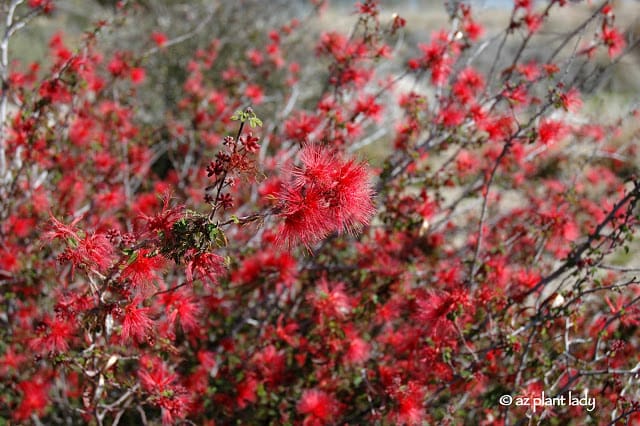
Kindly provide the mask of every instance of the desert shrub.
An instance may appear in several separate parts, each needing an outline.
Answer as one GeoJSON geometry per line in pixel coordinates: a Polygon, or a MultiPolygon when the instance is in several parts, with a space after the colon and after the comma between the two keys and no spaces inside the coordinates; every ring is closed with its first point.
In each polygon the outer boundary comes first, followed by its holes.
{"type": "Polygon", "coordinates": [[[374,0],[355,4],[352,30],[315,33],[312,21],[327,6],[317,1],[279,23],[267,18],[254,26],[249,18],[264,13],[257,2],[222,4],[201,22],[216,23],[216,30],[167,34],[149,29],[148,40],[126,43],[142,14],[145,3],[115,2],[113,13],[90,27],[73,47],[57,32],[49,42],[50,57],[43,65],[10,63],[8,46],[17,32],[61,12],[51,0],[5,1],[6,24],[0,49],[3,86],[0,101],[0,303],[0,419],[5,423],[64,424],[426,424],[617,423],[638,421],[638,292],[636,243],[640,186],[637,175],[638,112],[633,104],[607,115],[594,114],[588,103],[611,72],[639,43],[615,25],[615,9],[607,2],[591,5],[585,18],[539,46],[546,21],[558,11],[581,6],[553,0],[537,7],[527,0],[515,1],[507,28],[489,39],[467,3],[448,4],[449,25],[414,47],[410,58],[396,59],[406,18],[385,15],[374,0]]]}

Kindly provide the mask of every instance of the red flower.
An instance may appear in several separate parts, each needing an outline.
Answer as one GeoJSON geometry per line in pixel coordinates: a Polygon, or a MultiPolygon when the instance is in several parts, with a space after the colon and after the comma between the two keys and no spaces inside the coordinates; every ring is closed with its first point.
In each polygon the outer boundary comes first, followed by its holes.
{"type": "Polygon", "coordinates": [[[195,298],[187,296],[184,292],[176,291],[162,294],[162,300],[168,313],[168,318],[171,324],[173,324],[179,319],[181,327],[188,332],[197,330],[199,326],[198,316],[200,313],[200,306],[195,298]]]}
{"type": "Polygon", "coordinates": [[[303,424],[324,424],[330,422],[330,421],[336,413],[338,409],[337,403],[334,398],[325,392],[317,389],[309,389],[304,391],[298,404],[298,412],[307,415],[303,424]]]}
{"type": "Polygon", "coordinates": [[[288,138],[294,139],[300,142],[305,141],[308,135],[316,129],[320,123],[320,119],[318,117],[302,112],[289,119],[285,122],[285,132],[288,138]]]}
{"type": "Polygon", "coordinates": [[[300,153],[301,166],[292,170],[293,178],[289,184],[284,186],[279,195],[282,204],[281,214],[286,219],[279,239],[290,244],[300,242],[308,246],[332,232],[352,231],[367,223],[374,212],[372,201],[373,192],[369,180],[368,172],[364,164],[350,160],[346,160],[324,148],[313,146],[306,146],[300,153]]]}
{"type": "Polygon", "coordinates": [[[412,381],[407,386],[403,386],[395,392],[398,404],[396,415],[397,424],[408,425],[419,425],[424,419],[424,411],[423,404],[424,392],[418,384],[412,381]]]}
{"type": "Polygon", "coordinates": [[[613,27],[604,27],[602,31],[602,38],[604,43],[607,47],[609,56],[612,58],[619,55],[622,51],[626,45],[624,38],[620,33],[618,29],[613,27]]]}
{"type": "Polygon", "coordinates": [[[55,218],[51,212],[49,213],[52,224],[52,228],[43,235],[45,241],[51,241],[55,239],[61,239],[66,240],[71,239],[76,241],[80,239],[75,228],[75,226],[81,219],[81,217],[76,218],[70,225],[66,225],[61,222],[55,218]]]}
{"type": "Polygon", "coordinates": [[[283,350],[278,351],[274,345],[269,345],[253,356],[253,362],[257,365],[265,384],[273,387],[282,381],[286,367],[286,357],[283,350]]]}
{"type": "Polygon", "coordinates": [[[368,360],[371,354],[371,348],[370,344],[356,334],[352,327],[347,327],[345,330],[345,334],[348,341],[348,347],[343,359],[346,363],[351,365],[356,364],[360,364],[368,360]]]}
{"type": "Polygon", "coordinates": [[[464,29],[469,39],[473,41],[477,41],[484,33],[484,29],[482,25],[472,20],[468,20],[464,25],[464,29]]]}
{"type": "Polygon", "coordinates": [[[573,88],[568,91],[560,95],[560,102],[565,111],[573,112],[577,112],[581,108],[582,104],[582,99],[581,101],[580,92],[575,88],[573,88]]]}
{"type": "Polygon", "coordinates": [[[253,65],[257,67],[261,65],[264,61],[264,58],[261,52],[255,49],[250,49],[246,54],[247,58],[250,60],[253,65]]]}
{"type": "Polygon", "coordinates": [[[476,169],[480,161],[469,151],[463,148],[459,153],[456,159],[456,167],[458,171],[463,177],[476,169]]]}
{"type": "Polygon", "coordinates": [[[67,320],[60,318],[53,319],[45,319],[45,326],[43,326],[41,336],[30,340],[29,347],[33,350],[39,353],[43,352],[54,353],[61,353],[67,351],[75,335],[75,327],[73,323],[67,320]]]}
{"type": "Polygon", "coordinates": [[[140,370],[138,374],[143,389],[152,395],[151,401],[161,408],[163,425],[168,425],[175,424],[176,418],[185,418],[189,402],[189,397],[184,387],[174,383],[178,378],[177,374],[171,372],[162,360],[158,358],[149,356],[143,356],[140,362],[140,370]]]}
{"type": "Polygon", "coordinates": [[[262,103],[264,95],[261,87],[253,84],[248,84],[245,90],[245,96],[249,98],[253,104],[257,105],[262,103]]]}
{"type": "Polygon", "coordinates": [[[518,104],[526,105],[528,97],[527,91],[524,85],[521,84],[516,87],[512,89],[507,89],[506,88],[502,95],[518,104]]]}
{"type": "Polygon", "coordinates": [[[362,114],[367,117],[374,119],[375,121],[379,121],[381,117],[380,116],[383,110],[383,106],[375,102],[375,97],[370,95],[361,98],[356,101],[355,113],[362,114]]]}
{"type": "Polygon", "coordinates": [[[253,132],[249,132],[249,133],[244,135],[239,138],[239,142],[243,145],[248,152],[253,153],[257,152],[259,150],[260,146],[257,141],[261,140],[257,137],[253,136],[253,132]]]}
{"type": "Polygon", "coordinates": [[[27,355],[22,354],[20,350],[16,351],[13,347],[8,347],[5,353],[0,358],[0,377],[4,377],[13,372],[18,370],[22,364],[27,360],[27,355]]]}
{"type": "Polygon", "coordinates": [[[116,54],[110,62],[107,67],[110,73],[114,76],[120,76],[124,73],[127,68],[127,65],[123,59],[122,59],[120,54],[116,54]]]}
{"type": "Polygon", "coordinates": [[[507,139],[511,135],[514,123],[512,118],[505,115],[505,116],[487,119],[483,119],[478,123],[478,127],[488,133],[489,140],[494,141],[499,141],[507,139]]]}
{"type": "Polygon", "coordinates": [[[78,250],[81,254],[85,264],[91,267],[97,267],[99,271],[104,271],[107,267],[111,265],[113,248],[105,234],[100,233],[98,234],[90,234],[80,241],[78,248],[78,250]]]}
{"type": "Polygon", "coordinates": [[[342,318],[351,311],[351,303],[349,298],[345,292],[345,287],[344,283],[329,283],[325,278],[321,278],[318,284],[316,293],[310,296],[310,300],[320,314],[322,318],[326,317],[331,318],[342,318]]]}
{"type": "Polygon", "coordinates": [[[465,105],[473,101],[476,95],[481,92],[485,85],[483,77],[474,69],[469,67],[461,71],[456,82],[452,88],[452,92],[461,103],[465,105]]]}
{"type": "Polygon", "coordinates": [[[161,212],[154,215],[148,215],[141,211],[140,216],[141,219],[146,222],[146,225],[149,231],[153,233],[160,233],[167,239],[169,239],[173,233],[173,224],[181,217],[184,210],[184,206],[180,205],[169,207],[169,197],[164,197],[163,204],[161,212]]]}
{"type": "Polygon", "coordinates": [[[278,195],[284,206],[280,213],[284,218],[283,226],[278,237],[280,241],[285,242],[291,245],[299,243],[309,246],[313,243],[327,236],[333,227],[329,217],[326,213],[328,206],[319,189],[314,186],[305,191],[302,191],[294,187],[295,188],[286,188],[278,195]]]}
{"type": "Polygon", "coordinates": [[[160,255],[149,256],[150,252],[148,249],[142,249],[133,255],[132,255],[127,266],[122,270],[121,275],[123,279],[129,279],[134,287],[137,287],[149,285],[157,276],[157,272],[161,269],[165,262],[165,259],[160,255]]]}
{"type": "Polygon", "coordinates": [[[155,44],[159,47],[164,47],[168,39],[166,35],[166,34],[159,32],[152,32],[151,37],[155,44]]]}
{"type": "Polygon", "coordinates": [[[418,301],[419,313],[419,318],[425,322],[428,327],[437,328],[441,327],[449,321],[447,315],[456,309],[455,300],[448,293],[444,293],[432,291],[428,294],[427,298],[418,301]]]}
{"type": "Polygon", "coordinates": [[[529,82],[533,82],[538,78],[540,74],[538,66],[535,61],[531,61],[527,63],[519,65],[517,67],[518,72],[522,74],[529,82]]]}
{"type": "Polygon", "coordinates": [[[460,108],[452,104],[444,107],[442,109],[439,113],[437,118],[437,122],[442,124],[447,127],[455,127],[460,125],[464,122],[465,114],[460,108]]]}
{"type": "Polygon", "coordinates": [[[530,33],[536,33],[540,28],[543,22],[543,18],[541,15],[530,13],[532,14],[527,14],[523,19],[530,33]]]}
{"type": "Polygon", "coordinates": [[[195,253],[195,249],[190,249],[185,256],[187,263],[185,271],[187,282],[192,283],[194,279],[207,280],[212,284],[215,284],[220,276],[224,274],[226,270],[224,258],[214,253],[195,253]]]}
{"type": "Polygon", "coordinates": [[[142,83],[145,79],[146,75],[146,72],[144,68],[137,67],[130,69],[130,76],[131,80],[134,84],[138,84],[142,83]]]}
{"type": "Polygon", "coordinates": [[[255,403],[257,399],[256,390],[257,390],[258,382],[253,375],[249,375],[246,379],[239,383],[236,387],[237,396],[236,397],[236,402],[239,408],[243,409],[250,403],[255,403]]]}
{"type": "Polygon", "coordinates": [[[368,172],[363,163],[357,163],[353,160],[349,160],[341,165],[334,175],[337,190],[336,199],[332,205],[341,229],[345,231],[351,231],[356,229],[362,225],[367,224],[375,211],[372,201],[373,191],[370,184],[368,172]]]}
{"type": "Polygon", "coordinates": [[[22,392],[23,396],[22,400],[13,414],[14,419],[19,422],[25,421],[33,416],[40,416],[44,414],[46,408],[49,403],[49,399],[48,395],[50,384],[46,382],[40,377],[36,377],[29,380],[24,381],[18,384],[18,389],[22,392]]]}
{"type": "Polygon", "coordinates": [[[540,123],[539,128],[539,137],[541,142],[545,145],[551,145],[567,136],[568,132],[567,126],[563,123],[559,121],[551,120],[547,120],[543,119],[540,123]]]}
{"type": "Polygon", "coordinates": [[[94,122],[94,121],[88,118],[82,117],[78,117],[73,123],[70,128],[69,133],[69,138],[71,142],[75,145],[79,147],[85,147],[90,141],[91,136],[91,132],[94,122]]]}
{"type": "Polygon", "coordinates": [[[125,307],[124,312],[124,316],[121,335],[124,340],[126,340],[132,337],[139,341],[143,341],[153,326],[153,322],[148,315],[150,308],[137,306],[141,303],[141,297],[136,297],[130,304],[125,307]]]}
{"type": "Polygon", "coordinates": [[[164,363],[160,358],[149,356],[143,356],[140,362],[140,369],[138,375],[144,390],[151,393],[160,393],[167,388],[177,379],[177,375],[170,372],[164,363]]]}

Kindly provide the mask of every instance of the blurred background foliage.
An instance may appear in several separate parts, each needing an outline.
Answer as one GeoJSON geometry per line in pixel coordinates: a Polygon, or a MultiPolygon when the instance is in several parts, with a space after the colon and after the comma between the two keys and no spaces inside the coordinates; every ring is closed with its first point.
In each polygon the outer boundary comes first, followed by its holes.
{"type": "MultiPolygon", "coordinates": [[[[265,98],[259,113],[267,121],[281,110],[291,88],[275,87],[286,79],[273,77],[284,70],[272,70],[271,76],[263,69],[255,71],[247,57],[248,48],[263,50],[269,42],[268,33],[290,23],[295,18],[300,20],[302,30],[283,40],[281,46],[287,59],[299,62],[301,71],[296,105],[313,109],[322,85],[326,82],[327,64],[312,54],[320,32],[338,31],[348,34],[355,25],[354,1],[346,0],[326,2],[306,0],[237,0],[140,0],[126,2],[125,8],[117,7],[117,0],[58,0],[52,16],[36,19],[12,39],[10,58],[23,66],[35,61],[47,64],[49,38],[62,31],[64,40],[72,50],[80,47],[83,34],[94,29],[100,20],[110,22],[98,33],[99,47],[107,63],[116,51],[130,52],[146,70],[146,80],[137,93],[141,107],[137,112],[142,120],[156,123],[180,112],[175,109],[182,95],[189,62],[198,49],[206,49],[213,40],[219,40],[219,55],[214,65],[205,76],[214,86],[228,88],[232,97],[242,85],[226,85],[220,81],[222,72],[230,67],[240,69],[245,83],[259,84],[264,90],[265,98]],[[163,32],[173,44],[164,49],[156,49],[152,37],[153,32],[163,32]],[[319,10],[319,19],[310,19],[319,10]]],[[[386,0],[381,2],[382,22],[391,22],[394,12],[407,19],[406,31],[390,40],[395,59],[379,64],[381,75],[399,75],[408,59],[418,55],[418,44],[427,42],[433,32],[448,25],[449,18],[445,1],[419,0],[386,0]]],[[[640,99],[640,50],[636,48],[593,85],[584,87],[592,96],[585,97],[584,113],[615,116],[623,109],[633,107],[640,99]]],[[[495,60],[501,34],[508,25],[512,2],[507,0],[473,0],[474,16],[485,28],[484,41],[471,51],[467,61],[486,74],[495,60]]],[[[523,52],[524,60],[542,62],[563,38],[568,28],[573,28],[601,2],[575,0],[578,6],[555,11],[541,29],[540,34],[523,52]]],[[[615,1],[617,25],[628,30],[625,35],[628,46],[640,37],[640,1],[615,1]]],[[[496,70],[507,68],[524,36],[516,31],[508,40],[496,70]]],[[[414,89],[433,97],[433,89],[425,79],[419,80],[412,75],[402,80],[397,87],[400,92],[414,89]]],[[[383,137],[380,142],[367,148],[365,154],[375,161],[388,153],[383,137]]],[[[566,61],[563,73],[591,72],[591,68],[579,69],[577,61],[566,61]]],[[[387,110],[382,125],[394,122],[394,110],[387,110]]],[[[580,46],[568,45],[562,53],[566,59],[580,46]]],[[[584,44],[588,41],[587,32],[598,31],[597,25],[585,30],[584,44]]],[[[601,64],[610,62],[605,52],[601,52],[601,64]]]]}
{"type": "Polygon", "coordinates": [[[16,34],[10,43],[10,59],[18,64],[40,63],[44,65],[48,62],[48,43],[54,34],[61,33],[66,44],[73,50],[79,48],[84,34],[93,31],[101,20],[110,23],[98,32],[99,48],[107,62],[116,51],[130,52],[141,60],[140,65],[146,69],[146,78],[144,86],[144,105],[149,108],[143,112],[150,119],[158,119],[181,99],[182,86],[187,76],[187,66],[197,50],[208,46],[212,40],[220,40],[220,54],[208,78],[217,79],[223,68],[230,66],[247,66],[246,50],[252,46],[263,47],[269,30],[287,24],[293,17],[308,16],[314,11],[314,6],[306,1],[273,0],[267,5],[264,1],[256,0],[226,1],[196,0],[140,0],[127,2],[125,7],[116,7],[116,0],[58,0],[52,15],[34,20],[26,29],[16,34]],[[172,44],[165,49],[156,49],[152,37],[153,32],[164,33],[172,44]]]}
{"type": "MultiPolygon", "coordinates": [[[[294,18],[310,16],[315,8],[314,2],[307,0],[271,0],[267,3],[260,0],[219,1],[205,0],[135,0],[127,2],[126,13],[119,12],[116,0],[58,0],[52,16],[35,20],[12,40],[10,58],[21,63],[46,62],[49,38],[61,30],[69,47],[78,46],[82,35],[100,20],[112,22],[101,34],[101,48],[106,55],[119,50],[142,52],[153,47],[152,32],[164,32],[169,39],[185,38],[165,51],[145,56],[143,64],[147,69],[149,87],[159,96],[153,104],[158,111],[177,100],[186,75],[186,66],[196,50],[206,46],[212,39],[220,39],[222,46],[219,62],[227,65],[246,61],[246,49],[253,45],[261,46],[268,31],[286,24],[294,18]]],[[[417,43],[425,42],[433,31],[446,25],[449,19],[444,1],[422,0],[384,0],[381,8],[389,20],[394,12],[407,19],[406,33],[396,46],[400,61],[414,55],[417,43]]],[[[355,23],[354,2],[348,0],[333,1],[324,6],[319,20],[306,27],[297,37],[305,38],[288,46],[308,53],[313,47],[314,35],[322,31],[349,31],[355,23]]],[[[532,59],[540,59],[555,39],[560,41],[564,29],[571,27],[590,12],[597,2],[583,1],[580,8],[571,7],[554,14],[541,31],[546,37],[539,37],[536,44],[528,47],[526,53],[532,59]]],[[[634,96],[640,92],[640,52],[637,48],[632,54],[625,57],[603,85],[612,94],[634,96]]],[[[488,39],[503,31],[509,19],[511,1],[506,0],[475,0],[471,3],[488,39]]],[[[617,24],[628,29],[627,37],[629,42],[640,37],[640,2],[636,0],[615,2],[617,24]]],[[[497,43],[490,43],[474,60],[481,69],[490,66],[497,43]]],[[[519,45],[516,38],[508,50],[519,45]]],[[[507,51],[502,57],[509,58],[511,52],[507,51]]],[[[310,61],[313,55],[306,55],[310,61]]]]}

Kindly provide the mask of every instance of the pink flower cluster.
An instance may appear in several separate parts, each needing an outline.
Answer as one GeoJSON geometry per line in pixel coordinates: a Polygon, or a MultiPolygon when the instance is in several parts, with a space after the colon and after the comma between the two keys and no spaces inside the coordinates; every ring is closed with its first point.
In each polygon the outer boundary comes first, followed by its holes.
{"type": "Polygon", "coordinates": [[[291,245],[302,243],[307,247],[334,232],[354,231],[367,224],[375,211],[372,200],[373,191],[366,165],[351,159],[345,159],[339,154],[323,147],[308,144],[301,151],[299,156],[301,165],[293,168],[292,178],[281,190],[278,197],[281,204],[280,213],[284,218],[284,223],[279,237],[280,241],[291,245]]]}

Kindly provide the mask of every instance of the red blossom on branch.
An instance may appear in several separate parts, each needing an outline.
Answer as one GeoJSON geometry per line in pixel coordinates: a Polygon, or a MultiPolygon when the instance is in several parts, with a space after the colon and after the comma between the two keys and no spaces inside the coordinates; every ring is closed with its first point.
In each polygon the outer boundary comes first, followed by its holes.
{"type": "Polygon", "coordinates": [[[283,188],[277,197],[281,203],[280,214],[285,218],[280,236],[281,241],[289,244],[302,243],[308,247],[313,243],[323,238],[331,232],[354,232],[360,227],[367,224],[374,211],[372,200],[373,193],[368,172],[364,164],[351,160],[345,160],[339,155],[325,148],[307,144],[300,153],[301,165],[292,169],[292,179],[283,188]]]}
{"type": "Polygon", "coordinates": [[[159,254],[154,254],[148,249],[141,249],[130,256],[124,268],[121,272],[121,277],[126,280],[129,280],[134,288],[139,289],[145,289],[157,278],[160,271],[166,264],[166,260],[159,254]]]}
{"type": "Polygon", "coordinates": [[[131,301],[124,309],[124,313],[122,321],[122,329],[121,336],[126,341],[131,337],[140,342],[144,341],[154,324],[149,315],[151,309],[147,307],[140,307],[142,300],[142,298],[138,296],[131,301]]]}
{"type": "Polygon", "coordinates": [[[328,424],[339,409],[336,401],[330,394],[318,389],[309,389],[304,391],[298,404],[298,411],[302,414],[306,416],[303,424],[311,426],[328,424]]]}

